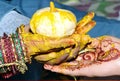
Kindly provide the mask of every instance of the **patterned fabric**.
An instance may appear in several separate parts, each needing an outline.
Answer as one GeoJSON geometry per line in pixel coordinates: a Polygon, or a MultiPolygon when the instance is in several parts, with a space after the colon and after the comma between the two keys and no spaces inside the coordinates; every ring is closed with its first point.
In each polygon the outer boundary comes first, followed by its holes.
{"type": "Polygon", "coordinates": [[[79,10],[84,11],[94,11],[98,16],[102,16],[112,19],[120,20],[120,0],[55,0],[57,1],[63,4],[64,4],[75,7],[76,8],[79,10]]]}

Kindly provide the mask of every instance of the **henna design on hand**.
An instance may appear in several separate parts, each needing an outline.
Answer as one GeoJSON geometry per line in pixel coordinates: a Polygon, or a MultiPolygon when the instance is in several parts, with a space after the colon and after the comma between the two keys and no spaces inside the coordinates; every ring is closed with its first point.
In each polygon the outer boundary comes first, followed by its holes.
{"type": "Polygon", "coordinates": [[[118,68],[119,67],[115,67],[116,65],[119,66],[117,62],[120,61],[119,59],[120,55],[120,40],[114,37],[110,36],[104,36],[97,38],[93,39],[93,41],[85,48],[91,48],[94,50],[92,51],[88,51],[81,53],[80,52],[76,59],[69,62],[65,62],[59,65],[49,65],[45,64],[44,67],[46,69],[56,72],[69,75],[74,76],[78,76],[82,75],[87,76],[100,76],[119,75],[119,72],[116,72],[118,68]],[[112,69],[116,71],[112,71],[111,68],[115,68],[114,69],[112,69]],[[100,72],[99,69],[100,69],[104,70],[100,72]],[[90,71],[91,73],[88,72],[90,71]],[[109,72],[111,73],[108,73],[109,72]]]}

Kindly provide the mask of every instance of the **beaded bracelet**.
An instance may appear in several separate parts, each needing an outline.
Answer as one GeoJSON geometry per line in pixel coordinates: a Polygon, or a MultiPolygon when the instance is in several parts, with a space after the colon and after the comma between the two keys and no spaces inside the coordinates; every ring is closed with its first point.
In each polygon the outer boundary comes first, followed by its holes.
{"type": "MultiPolygon", "coordinates": [[[[0,39],[0,65],[4,64],[2,52],[1,43],[1,37],[0,39]]],[[[4,68],[0,68],[0,73],[5,73],[6,72],[4,68]]]]}
{"type": "Polygon", "coordinates": [[[6,65],[12,62],[13,59],[11,58],[11,52],[10,51],[12,48],[10,48],[10,46],[11,45],[10,42],[9,42],[10,40],[9,37],[5,33],[1,40],[2,40],[2,50],[3,51],[2,54],[3,54],[4,64],[1,65],[2,68],[5,68],[6,73],[3,74],[2,75],[4,78],[7,77],[7,78],[13,75],[13,74],[16,74],[15,69],[14,69],[14,66],[12,66],[10,65],[10,66],[7,66],[7,67],[3,65],[6,65]],[[9,48],[10,48],[10,49],[9,48]],[[8,73],[9,72],[9,73],[8,73]],[[6,74],[7,73],[7,74],[6,74]]]}
{"type": "Polygon", "coordinates": [[[24,41],[22,38],[21,34],[24,33],[24,30],[23,30],[25,26],[26,25],[22,25],[18,28],[17,28],[16,32],[18,35],[19,40],[20,38],[20,43],[22,47],[23,53],[25,57],[25,59],[24,57],[25,61],[31,63],[31,61],[30,56],[29,56],[25,53],[27,53],[27,48],[25,48],[24,41]]]}
{"type": "MultiPolygon", "coordinates": [[[[7,59],[4,48],[4,35],[1,40],[1,43],[2,53],[4,64],[6,64],[7,63],[7,59]]],[[[8,67],[4,67],[4,68],[6,72],[11,68],[8,67]]]]}
{"type": "MultiPolygon", "coordinates": [[[[7,63],[6,64],[14,62],[15,58],[13,54],[13,52],[11,48],[12,48],[12,44],[10,40],[10,37],[5,34],[4,35],[4,48],[7,59],[7,63]]],[[[9,72],[9,76],[8,74],[7,72],[7,76],[6,77],[10,76],[9,77],[16,74],[17,73],[16,70],[16,66],[15,65],[11,65],[10,67],[9,65],[9,71],[8,69],[9,72]]]]}
{"type": "Polygon", "coordinates": [[[9,36],[6,34],[5,33],[1,39],[0,37],[0,63],[1,61],[0,68],[0,72],[2,75],[2,77],[7,78],[8,78],[14,75],[18,72],[24,73],[27,69],[26,62],[25,58],[26,58],[24,54],[21,42],[22,41],[19,36],[20,36],[17,32],[16,33],[9,36]]]}
{"type": "Polygon", "coordinates": [[[12,38],[15,48],[16,52],[18,56],[18,60],[23,60],[24,62],[24,57],[21,46],[20,41],[17,36],[17,34],[12,34],[11,38],[12,38]]]}

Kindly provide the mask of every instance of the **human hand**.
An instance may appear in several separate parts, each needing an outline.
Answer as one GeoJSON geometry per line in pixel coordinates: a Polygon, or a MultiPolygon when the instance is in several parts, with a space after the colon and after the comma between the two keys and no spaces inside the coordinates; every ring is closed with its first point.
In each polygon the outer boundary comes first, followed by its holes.
{"type": "Polygon", "coordinates": [[[77,58],[75,57],[79,54],[77,52],[81,50],[86,44],[90,42],[91,39],[89,35],[86,34],[89,30],[93,28],[96,23],[93,21],[92,20],[93,16],[94,18],[94,13],[92,12],[90,13],[89,13],[78,22],[77,27],[75,33],[69,36],[58,38],[52,38],[44,36],[37,34],[28,33],[24,33],[24,31],[25,30],[21,29],[23,33],[21,34],[24,40],[24,42],[28,50],[27,54],[32,56],[38,61],[50,64],[58,64],[62,62],[70,60],[74,58],[77,58]]]}
{"type": "MultiPolygon", "coordinates": [[[[29,25],[26,26],[22,25],[22,26],[18,28],[18,32],[19,32],[23,40],[27,53],[28,56],[35,57],[40,55],[38,54],[50,54],[48,53],[53,52],[53,48],[55,52],[59,50],[67,47],[72,46],[75,44],[75,40],[70,38],[71,37],[56,38],[52,38],[45,36],[43,36],[39,34],[32,34],[34,33],[30,32],[30,28],[29,25]]],[[[39,61],[43,61],[46,59],[42,59],[39,61]]],[[[49,57],[48,59],[50,59],[49,57]]]]}
{"type": "Polygon", "coordinates": [[[27,55],[32,57],[36,59],[37,61],[44,62],[50,64],[58,64],[64,61],[69,60],[76,57],[77,56],[77,52],[84,47],[86,43],[90,42],[91,37],[90,39],[89,35],[83,35],[75,34],[71,36],[60,38],[51,38],[42,36],[38,34],[33,34],[29,32],[25,33],[21,33],[21,35],[23,39],[25,47],[27,50],[27,55]],[[78,42],[81,42],[81,45],[78,45],[78,42]]]}
{"type": "Polygon", "coordinates": [[[92,41],[90,45],[88,45],[87,49],[83,50],[83,52],[79,52],[79,54],[76,59],[69,62],[65,62],[58,65],[53,65],[45,64],[44,67],[45,69],[50,70],[54,72],[61,73],[66,75],[75,76],[85,76],[92,77],[96,76],[100,77],[105,76],[120,75],[120,69],[119,71],[120,65],[120,39],[110,36],[101,36],[103,37],[96,38],[92,41]]]}

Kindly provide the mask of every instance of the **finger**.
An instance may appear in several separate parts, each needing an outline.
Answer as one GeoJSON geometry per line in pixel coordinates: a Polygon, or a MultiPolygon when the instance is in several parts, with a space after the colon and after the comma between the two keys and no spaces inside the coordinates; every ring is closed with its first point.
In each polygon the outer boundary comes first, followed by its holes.
{"type": "Polygon", "coordinates": [[[70,49],[72,48],[70,48],[64,51],[68,51],[66,53],[62,52],[64,54],[60,57],[58,57],[55,59],[50,60],[47,62],[45,63],[53,65],[62,63],[63,62],[69,61],[76,58],[76,56],[77,56],[80,49],[79,46],[77,47],[70,49]]]}
{"type": "Polygon", "coordinates": [[[80,34],[82,35],[78,34],[74,34],[70,37],[73,38],[77,43],[75,45],[80,47],[80,50],[84,48],[86,45],[87,44],[91,42],[92,40],[92,39],[89,35],[85,34],[80,34]]]}
{"type": "Polygon", "coordinates": [[[40,55],[35,56],[34,59],[38,60],[36,61],[46,62],[53,59],[57,57],[55,52],[52,52],[52,53],[40,55]]]}
{"type": "Polygon", "coordinates": [[[80,52],[80,47],[78,47],[80,46],[76,47],[70,50],[72,51],[70,52],[68,57],[67,57],[66,61],[71,61],[69,60],[75,59],[78,54],[79,50],[80,52]]]}
{"type": "Polygon", "coordinates": [[[73,47],[67,48],[66,49],[59,52],[52,52],[48,54],[39,55],[35,57],[35,59],[41,61],[42,62],[43,61],[47,63],[48,64],[53,64],[51,65],[56,64],[58,64],[64,61],[64,62],[67,61],[71,60],[72,59],[76,58],[76,56],[77,56],[80,49],[80,47],[79,46],[72,48],[73,47]]]}
{"type": "Polygon", "coordinates": [[[54,65],[59,64],[65,61],[66,59],[69,55],[68,53],[63,54],[65,55],[61,55],[61,56],[50,60],[45,63],[47,64],[54,65]]]}
{"type": "Polygon", "coordinates": [[[30,25],[28,24],[24,26],[26,27],[24,29],[26,33],[29,33],[30,31],[30,25]]]}
{"type": "Polygon", "coordinates": [[[22,33],[30,33],[30,28],[29,24],[27,25],[21,25],[18,29],[17,27],[17,32],[22,33]]]}
{"type": "Polygon", "coordinates": [[[89,22],[89,23],[82,27],[78,27],[76,31],[76,33],[81,34],[85,34],[89,32],[96,24],[96,22],[92,20],[92,21],[89,22]]]}
{"type": "Polygon", "coordinates": [[[34,57],[37,61],[46,62],[48,64],[58,64],[65,60],[69,55],[71,48],[67,48],[64,50],[59,51],[61,52],[52,52],[48,54],[40,55],[38,55],[34,57]]]}
{"type": "Polygon", "coordinates": [[[77,28],[79,29],[84,26],[92,20],[95,14],[93,13],[95,12],[90,12],[82,18],[77,24],[77,28]]]}

